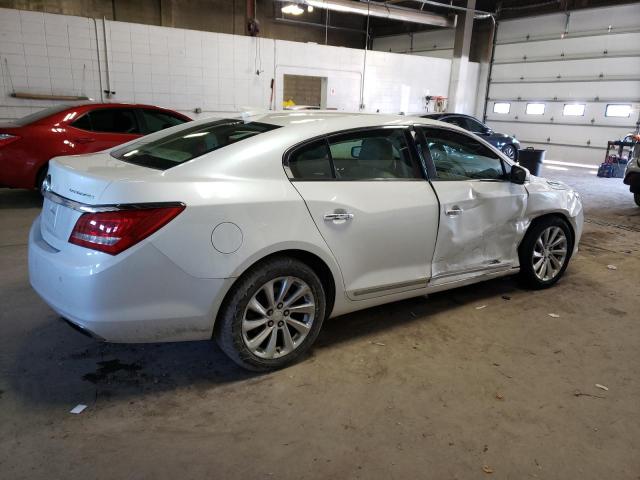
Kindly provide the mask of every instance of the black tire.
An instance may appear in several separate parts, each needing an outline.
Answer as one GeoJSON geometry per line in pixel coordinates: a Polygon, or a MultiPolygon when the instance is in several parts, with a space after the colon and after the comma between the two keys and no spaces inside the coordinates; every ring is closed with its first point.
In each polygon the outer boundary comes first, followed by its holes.
{"type": "Polygon", "coordinates": [[[535,220],[529,228],[518,250],[520,263],[520,278],[523,283],[530,288],[535,289],[542,289],[547,288],[555,284],[563,275],[569,263],[573,249],[574,244],[573,233],[567,222],[561,218],[556,216],[551,216],[535,220]],[[539,238],[548,227],[557,227],[561,229],[566,238],[566,255],[563,263],[558,273],[552,278],[545,280],[540,279],[536,274],[534,268],[534,248],[539,238]]]}
{"type": "Polygon", "coordinates": [[[48,172],[48,163],[47,163],[39,170],[36,176],[36,179],[34,187],[39,193],[42,193],[42,185],[45,179],[48,172]]]}
{"type": "Polygon", "coordinates": [[[214,337],[221,349],[236,363],[243,368],[254,371],[266,371],[282,368],[295,362],[308,351],[316,339],[325,317],[327,304],[323,285],[314,271],[306,264],[296,259],[288,257],[274,257],[259,264],[248,271],[239,278],[230,291],[219,313],[214,330],[214,337]],[[268,359],[262,358],[254,354],[246,344],[242,334],[242,324],[245,311],[249,302],[256,293],[269,281],[285,276],[297,277],[308,285],[313,295],[315,306],[314,318],[310,329],[300,344],[291,352],[281,357],[268,359]]]}
{"type": "Polygon", "coordinates": [[[640,207],[640,192],[636,193],[634,193],[634,202],[635,200],[636,205],[640,207]]]}

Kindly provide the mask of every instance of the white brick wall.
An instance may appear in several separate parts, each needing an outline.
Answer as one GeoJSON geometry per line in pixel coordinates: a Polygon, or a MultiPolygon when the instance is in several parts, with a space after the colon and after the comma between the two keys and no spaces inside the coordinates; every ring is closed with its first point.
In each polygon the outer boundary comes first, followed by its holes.
{"type": "Polygon", "coordinates": [[[281,104],[284,73],[327,77],[327,107],[357,112],[360,101],[362,74],[366,70],[363,95],[366,112],[422,112],[424,95],[447,95],[451,60],[369,51],[365,70],[363,50],[198,31],[107,21],[107,53],[104,46],[103,20],[5,9],[0,9],[0,55],[3,66],[0,82],[0,119],[17,118],[57,102],[15,99],[11,97],[11,80],[16,91],[73,95],[84,94],[100,102],[102,90],[107,88],[107,54],[111,89],[117,93],[111,101],[150,103],[182,111],[192,116],[194,108],[201,108],[204,115],[237,111],[245,107],[268,109],[271,78],[275,79],[277,108],[281,104]]]}

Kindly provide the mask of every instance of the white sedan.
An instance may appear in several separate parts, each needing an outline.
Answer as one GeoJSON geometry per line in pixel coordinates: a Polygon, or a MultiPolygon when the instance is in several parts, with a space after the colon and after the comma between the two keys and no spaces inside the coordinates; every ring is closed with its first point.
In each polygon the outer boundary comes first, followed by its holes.
{"type": "Polygon", "coordinates": [[[580,196],[566,185],[530,175],[482,139],[454,126],[420,118],[320,112],[280,113],[238,119],[204,120],[173,127],[102,153],[54,159],[45,182],[43,210],[29,233],[29,269],[32,286],[53,309],[74,326],[98,339],[114,342],[144,342],[216,339],[223,350],[241,366],[258,371],[281,367],[298,359],[313,344],[325,319],[377,305],[517,273],[533,288],[549,287],[561,277],[580,239],[584,221],[580,196]]]}

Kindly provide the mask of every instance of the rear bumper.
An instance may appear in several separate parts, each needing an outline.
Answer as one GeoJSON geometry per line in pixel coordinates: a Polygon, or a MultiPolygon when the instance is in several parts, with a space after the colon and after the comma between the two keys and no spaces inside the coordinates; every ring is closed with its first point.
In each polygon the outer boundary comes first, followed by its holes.
{"type": "Polygon", "coordinates": [[[570,219],[574,230],[574,246],[573,250],[572,255],[575,255],[578,251],[579,243],[581,239],[584,227],[584,215],[582,207],[580,211],[576,216],[570,219]]]}
{"type": "Polygon", "coordinates": [[[43,165],[46,165],[46,161],[40,161],[34,158],[26,158],[19,152],[14,154],[13,145],[4,148],[2,153],[0,153],[0,185],[5,187],[16,188],[34,189],[35,187],[37,173],[43,165]]]}
{"type": "Polygon", "coordinates": [[[211,338],[215,316],[220,303],[232,279],[201,279],[187,274],[149,242],[138,245],[114,257],[70,244],[68,250],[60,251],[50,246],[40,234],[40,216],[32,226],[29,237],[29,274],[32,287],[56,312],[79,328],[100,339],[120,343],[198,340],[211,338]]]}

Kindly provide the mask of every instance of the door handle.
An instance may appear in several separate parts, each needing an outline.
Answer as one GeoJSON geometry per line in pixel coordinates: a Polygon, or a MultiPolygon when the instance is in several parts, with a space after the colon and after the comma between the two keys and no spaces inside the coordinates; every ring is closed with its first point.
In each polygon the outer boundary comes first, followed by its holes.
{"type": "Polygon", "coordinates": [[[345,212],[336,212],[332,213],[329,213],[324,215],[324,220],[327,221],[340,221],[342,222],[350,220],[354,218],[354,214],[353,213],[345,212]]]}
{"type": "Polygon", "coordinates": [[[74,139],[76,143],[81,143],[79,144],[86,143],[90,143],[95,141],[95,139],[94,138],[86,137],[80,137],[82,138],[78,138],[74,139]]]}
{"type": "Polygon", "coordinates": [[[457,206],[454,206],[449,209],[445,210],[445,214],[450,217],[458,216],[462,214],[464,210],[457,206]]]}

